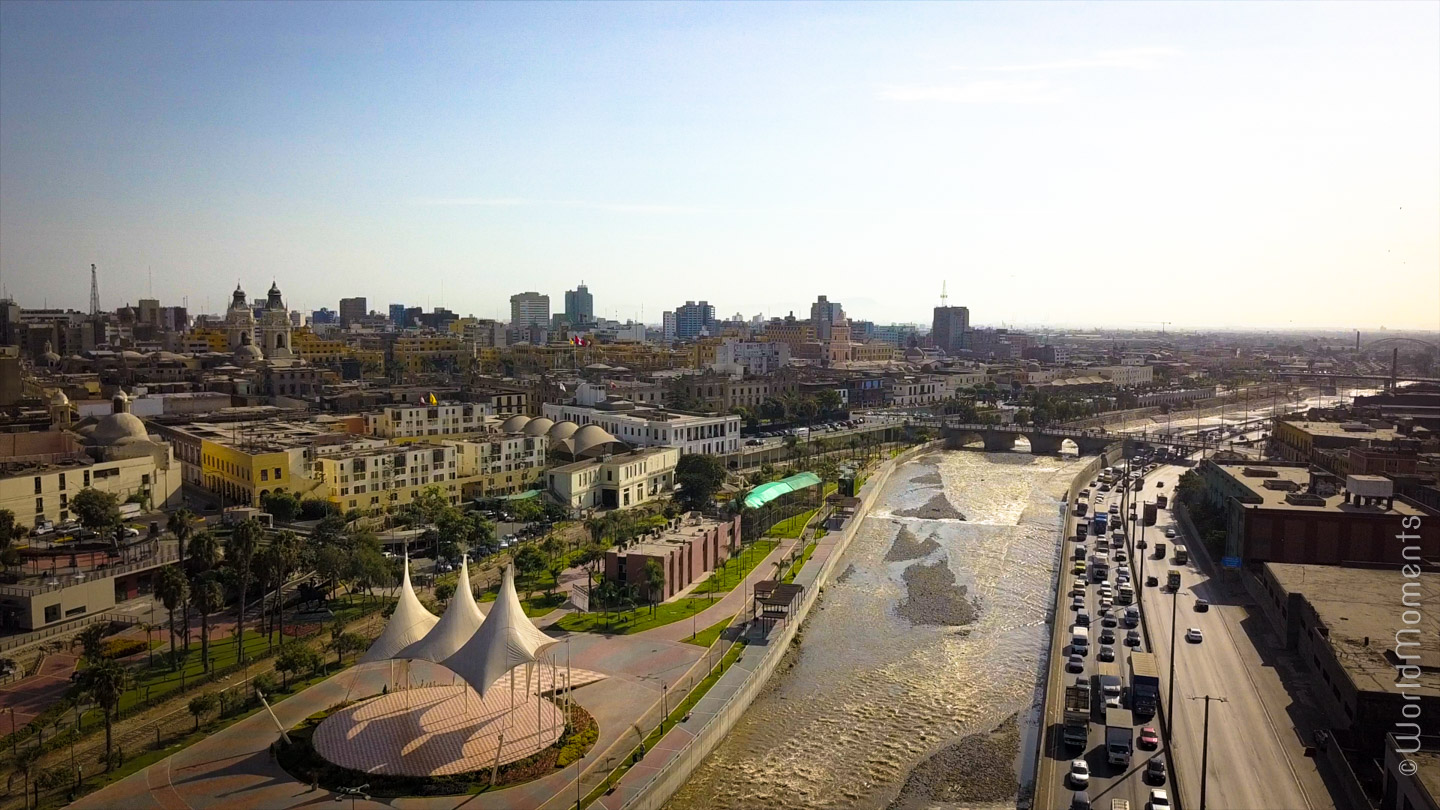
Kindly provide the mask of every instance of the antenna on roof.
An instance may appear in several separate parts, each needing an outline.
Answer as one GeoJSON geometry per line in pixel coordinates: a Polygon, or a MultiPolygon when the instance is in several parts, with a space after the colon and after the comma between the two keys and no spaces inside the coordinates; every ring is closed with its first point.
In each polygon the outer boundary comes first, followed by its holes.
{"type": "Polygon", "coordinates": [[[945,281],[942,281],[942,292],[940,297],[941,301],[941,307],[943,308],[947,306],[948,296],[946,288],[947,284],[945,281]]]}

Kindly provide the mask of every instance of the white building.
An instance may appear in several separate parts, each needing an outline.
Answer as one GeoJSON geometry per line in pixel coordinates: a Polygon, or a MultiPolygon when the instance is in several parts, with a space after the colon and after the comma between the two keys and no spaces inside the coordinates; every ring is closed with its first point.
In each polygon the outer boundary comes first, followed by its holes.
{"type": "Polygon", "coordinates": [[[387,406],[378,413],[366,414],[366,431],[371,435],[387,438],[409,438],[477,433],[487,430],[487,417],[493,415],[493,408],[487,404],[467,403],[444,403],[436,405],[397,405],[387,406]]]}
{"type": "Polygon", "coordinates": [[[711,368],[716,371],[728,374],[744,374],[748,376],[761,376],[788,365],[790,361],[790,345],[783,342],[744,341],[728,337],[716,349],[716,359],[711,368]]]}
{"type": "Polygon", "coordinates": [[[1153,367],[1148,365],[1122,365],[1118,366],[1110,366],[1094,367],[1088,370],[1091,373],[1097,373],[1116,386],[1125,387],[1151,384],[1153,380],[1153,367]]]}
{"type": "Polygon", "coordinates": [[[892,390],[892,404],[897,407],[905,407],[932,404],[943,401],[948,395],[945,379],[938,375],[919,375],[921,376],[895,378],[892,390]]]}
{"type": "Polygon", "coordinates": [[[677,336],[677,318],[674,311],[667,310],[663,313],[662,336],[662,340],[666,343],[670,343],[675,341],[677,336]]]}
{"type": "Polygon", "coordinates": [[[721,454],[739,450],[741,421],[739,415],[694,415],[673,413],[662,409],[639,407],[627,400],[612,400],[593,406],[546,403],[543,407],[544,415],[557,422],[568,420],[582,426],[593,424],[600,426],[618,440],[634,446],[659,446],[676,447],[683,453],[721,454]]]}
{"type": "Polygon", "coordinates": [[[620,509],[632,507],[656,499],[674,489],[674,472],[681,454],[675,447],[643,449],[599,459],[587,459],[553,468],[546,473],[548,491],[556,501],[574,511],[589,509],[620,509]]]}

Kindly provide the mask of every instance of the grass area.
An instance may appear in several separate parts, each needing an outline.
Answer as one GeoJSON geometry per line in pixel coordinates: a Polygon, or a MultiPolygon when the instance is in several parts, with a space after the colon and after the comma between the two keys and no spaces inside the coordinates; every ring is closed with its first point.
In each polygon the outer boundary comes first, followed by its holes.
{"type": "Polygon", "coordinates": [[[778,546],[778,540],[763,538],[742,549],[742,553],[728,559],[705,580],[692,591],[692,595],[701,596],[727,593],[732,590],[768,555],[778,546]]]}
{"type": "Polygon", "coordinates": [[[802,512],[779,522],[772,526],[766,536],[792,539],[799,538],[808,522],[817,512],[818,508],[802,512]]]}
{"type": "MultiPolygon", "coordinates": [[[[655,744],[671,729],[680,722],[705,695],[742,654],[746,645],[743,640],[738,640],[728,650],[717,667],[708,674],[687,696],[644,740],[642,744],[645,750],[652,750],[655,744]]],[[[610,773],[605,780],[585,797],[581,805],[587,806],[593,803],[617,782],[635,761],[635,754],[640,750],[638,746],[623,760],[623,764],[610,773]]]]}
{"type": "MultiPolygon", "coordinates": [[[[183,665],[172,671],[167,661],[158,656],[153,665],[147,663],[133,673],[134,687],[123,694],[120,703],[120,711],[126,710],[138,702],[147,698],[153,698],[181,688],[183,684],[190,684],[203,676],[204,670],[199,639],[193,637],[190,652],[186,655],[182,647],[177,646],[177,654],[184,656],[183,665]]],[[[209,652],[216,668],[222,668],[235,664],[239,650],[236,636],[210,642],[209,652]]],[[[270,650],[270,645],[265,635],[257,632],[246,632],[244,648],[249,660],[270,650]]]]}
{"type": "Polygon", "coordinates": [[[625,611],[574,613],[562,617],[554,626],[562,630],[576,632],[594,632],[625,635],[636,633],[689,618],[713,604],[713,599],[691,597],[672,602],[662,603],[653,608],[645,606],[625,611]]]}
{"type": "Polygon", "coordinates": [[[818,543],[812,542],[805,547],[801,556],[792,565],[782,581],[787,584],[792,582],[804,565],[810,558],[818,543]]]}
{"type": "MultiPolygon", "coordinates": [[[[521,597],[520,601],[527,617],[536,618],[548,614],[564,603],[566,598],[564,594],[558,592],[548,596],[543,593],[537,593],[532,596],[521,597]]],[[[498,596],[498,588],[483,593],[478,601],[483,602],[493,602],[498,596]]],[[[526,593],[524,589],[519,589],[517,584],[518,593],[526,593]]]]}
{"type": "Polygon", "coordinates": [[[710,647],[719,637],[725,628],[729,626],[734,616],[723,619],[689,638],[684,642],[705,648],[710,647]]]}
{"type": "Polygon", "coordinates": [[[838,490],[838,482],[834,481],[824,482],[822,493],[822,498],[827,497],[838,490]]]}

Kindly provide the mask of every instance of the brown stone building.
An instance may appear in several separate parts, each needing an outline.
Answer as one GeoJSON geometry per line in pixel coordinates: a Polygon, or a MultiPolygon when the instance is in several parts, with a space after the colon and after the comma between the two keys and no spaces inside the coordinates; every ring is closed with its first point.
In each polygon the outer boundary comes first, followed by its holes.
{"type": "Polygon", "coordinates": [[[635,588],[642,597],[649,596],[645,567],[650,559],[659,562],[664,573],[664,585],[653,597],[658,602],[668,599],[712,570],[739,549],[741,521],[740,515],[724,521],[703,518],[697,512],[676,519],[660,538],[633,544],[623,551],[608,550],[605,560],[604,578],[608,581],[635,588]]]}

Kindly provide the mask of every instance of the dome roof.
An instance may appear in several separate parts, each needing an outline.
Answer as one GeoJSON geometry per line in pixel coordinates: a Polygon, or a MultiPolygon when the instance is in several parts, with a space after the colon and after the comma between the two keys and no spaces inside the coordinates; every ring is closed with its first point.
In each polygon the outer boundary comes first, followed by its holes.
{"type": "Polygon", "coordinates": [[[501,431],[505,433],[518,433],[522,431],[526,424],[530,421],[530,417],[521,414],[517,414],[506,419],[500,426],[501,431]]]}
{"type": "Polygon", "coordinates": [[[185,360],[184,356],[173,352],[161,350],[154,352],[150,355],[151,358],[162,362],[181,362],[185,360]]]}
{"type": "Polygon", "coordinates": [[[522,431],[524,435],[533,437],[544,435],[554,425],[554,421],[546,417],[538,417],[527,422],[524,426],[522,431]]]}
{"type": "Polygon", "coordinates": [[[563,439],[567,439],[573,435],[579,428],[578,424],[569,420],[562,420],[553,424],[547,432],[547,437],[552,443],[563,439]]]}
{"type": "Polygon", "coordinates": [[[573,454],[577,457],[587,454],[593,449],[599,449],[608,444],[619,443],[616,438],[598,425],[592,424],[579,428],[569,439],[573,454]]]}
{"type": "Polygon", "coordinates": [[[49,398],[49,404],[57,407],[70,405],[70,401],[62,390],[57,389],[49,398]]]}
{"type": "Polygon", "coordinates": [[[126,440],[148,440],[148,432],[142,420],[132,414],[124,412],[116,412],[101,418],[90,435],[101,445],[112,445],[121,443],[126,440]]]}
{"type": "Polygon", "coordinates": [[[130,360],[139,360],[144,359],[144,355],[137,351],[131,350],[125,350],[121,352],[121,356],[125,359],[130,360]]]}
{"type": "Polygon", "coordinates": [[[233,358],[235,363],[242,366],[247,365],[252,362],[263,359],[263,354],[259,348],[253,344],[245,343],[238,347],[235,351],[233,358]]]}

